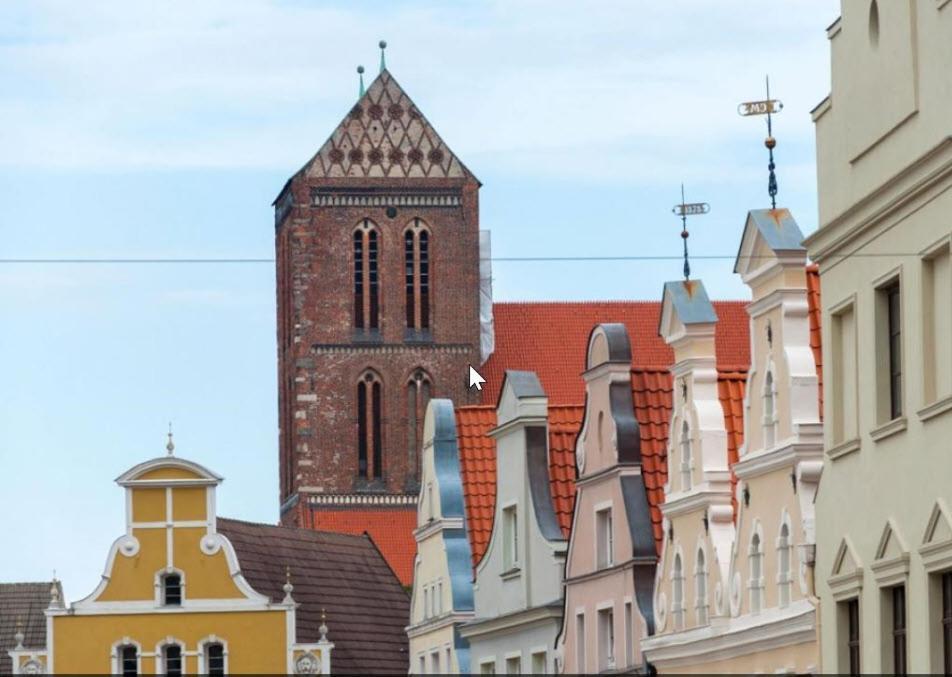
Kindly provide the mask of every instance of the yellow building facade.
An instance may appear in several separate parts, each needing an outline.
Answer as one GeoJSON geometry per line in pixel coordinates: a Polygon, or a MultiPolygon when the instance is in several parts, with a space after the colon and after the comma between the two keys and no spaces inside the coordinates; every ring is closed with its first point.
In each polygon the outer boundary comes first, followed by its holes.
{"type": "Polygon", "coordinates": [[[327,626],[322,624],[320,641],[306,644],[296,642],[296,606],[290,574],[284,586],[285,597],[280,603],[252,588],[243,575],[234,549],[227,537],[217,531],[216,490],[222,478],[198,464],[170,454],[138,464],[115,480],[125,491],[126,530],[111,546],[101,581],[91,594],[69,607],[54,593],[47,611],[47,645],[45,650],[10,651],[14,674],[33,672],[80,674],[169,674],[286,673],[329,674],[332,643],[326,638],[327,626]]]}

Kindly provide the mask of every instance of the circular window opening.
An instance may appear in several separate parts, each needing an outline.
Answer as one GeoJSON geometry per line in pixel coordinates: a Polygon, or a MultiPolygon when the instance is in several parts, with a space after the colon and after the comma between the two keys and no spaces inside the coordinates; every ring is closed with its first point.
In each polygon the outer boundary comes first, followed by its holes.
{"type": "Polygon", "coordinates": [[[391,206],[386,208],[386,214],[389,218],[394,219],[397,215],[397,210],[395,207],[391,206]]]}
{"type": "Polygon", "coordinates": [[[878,4],[876,0],[871,1],[869,13],[869,38],[872,45],[877,47],[878,43],[880,26],[878,4]]]}

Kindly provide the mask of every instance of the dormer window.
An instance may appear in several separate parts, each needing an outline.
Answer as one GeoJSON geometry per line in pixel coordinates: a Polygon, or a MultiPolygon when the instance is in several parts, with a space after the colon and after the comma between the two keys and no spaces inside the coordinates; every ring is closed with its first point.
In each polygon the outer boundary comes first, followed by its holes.
{"type": "Polygon", "coordinates": [[[181,606],[182,602],[182,579],[180,575],[176,573],[170,573],[164,575],[161,580],[162,588],[162,604],[165,606],[181,606]]]}

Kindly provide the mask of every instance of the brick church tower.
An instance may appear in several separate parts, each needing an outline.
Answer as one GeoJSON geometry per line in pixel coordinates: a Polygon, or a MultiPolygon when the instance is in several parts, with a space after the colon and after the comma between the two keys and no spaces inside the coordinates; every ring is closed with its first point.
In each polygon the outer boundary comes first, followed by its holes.
{"type": "Polygon", "coordinates": [[[281,522],[333,531],[369,533],[404,583],[411,580],[423,415],[429,397],[447,397],[459,404],[478,402],[478,395],[467,388],[468,365],[480,363],[480,239],[478,215],[478,181],[456,157],[385,67],[312,159],[288,181],[275,201],[279,377],[281,522]]]}

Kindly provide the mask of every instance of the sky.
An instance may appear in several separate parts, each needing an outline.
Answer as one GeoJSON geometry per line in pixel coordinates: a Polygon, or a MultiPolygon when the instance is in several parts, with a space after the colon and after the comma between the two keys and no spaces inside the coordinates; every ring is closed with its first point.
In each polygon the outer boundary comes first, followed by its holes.
{"type": "MultiPolygon", "coordinates": [[[[711,213],[689,221],[691,253],[726,258],[691,263],[713,298],[742,299],[749,296],[732,268],[747,209],[768,206],[764,119],[739,117],[737,103],[763,98],[765,74],[785,108],[775,119],[780,204],[790,208],[805,234],[815,230],[817,216],[814,137],[809,111],[829,93],[829,50],[824,30],[839,14],[837,0],[717,0],[618,1],[510,0],[479,2],[313,2],[302,0],[216,0],[131,3],[114,0],[4,0],[0,13],[0,259],[273,257],[273,199],[283,184],[321,145],[357,98],[357,64],[377,74],[379,39],[387,39],[387,66],[457,155],[481,179],[481,227],[492,230],[494,256],[678,256],[680,224],[671,212],[684,182],[687,200],[710,202],[711,213]]],[[[0,581],[63,579],[69,601],[88,595],[99,581],[109,547],[124,529],[123,496],[112,479],[142,460],[163,454],[170,421],[178,453],[226,476],[217,501],[222,515],[265,522],[278,520],[275,276],[273,265],[98,264],[0,263],[0,534],[0,581]]],[[[493,263],[496,300],[659,299],[663,281],[680,277],[681,262],[671,261],[493,263]]]]}

